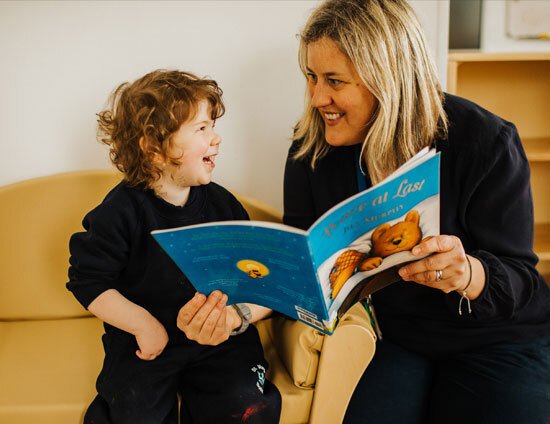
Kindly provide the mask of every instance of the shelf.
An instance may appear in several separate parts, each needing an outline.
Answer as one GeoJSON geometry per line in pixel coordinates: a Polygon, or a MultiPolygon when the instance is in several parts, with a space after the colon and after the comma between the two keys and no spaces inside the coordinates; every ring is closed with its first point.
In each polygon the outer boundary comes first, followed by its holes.
{"type": "MultiPolygon", "coordinates": [[[[550,102],[550,52],[547,53],[484,54],[476,53],[450,54],[448,70],[448,92],[471,100],[498,115],[514,123],[517,127],[522,139],[550,139],[550,121],[548,113],[550,102]]],[[[534,143],[541,146],[541,142],[534,143]]]]}
{"type": "Polygon", "coordinates": [[[540,223],[535,225],[535,236],[534,249],[540,261],[550,261],[550,223],[540,223]]]}
{"type": "Polygon", "coordinates": [[[515,53],[485,53],[478,51],[469,51],[451,50],[448,55],[448,60],[452,62],[489,62],[512,61],[541,61],[550,60],[550,52],[537,52],[515,53]]]}
{"type": "Polygon", "coordinates": [[[539,258],[538,270],[544,275],[550,285],[550,115],[550,52],[485,53],[478,51],[463,51],[451,50],[448,56],[447,92],[451,93],[471,100],[503,118],[512,122],[517,126],[531,170],[531,185],[533,196],[535,231],[534,250],[539,258]]]}
{"type": "Polygon", "coordinates": [[[528,160],[532,162],[541,162],[550,161],[550,137],[545,137],[541,138],[524,138],[522,141],[528,160]]]}

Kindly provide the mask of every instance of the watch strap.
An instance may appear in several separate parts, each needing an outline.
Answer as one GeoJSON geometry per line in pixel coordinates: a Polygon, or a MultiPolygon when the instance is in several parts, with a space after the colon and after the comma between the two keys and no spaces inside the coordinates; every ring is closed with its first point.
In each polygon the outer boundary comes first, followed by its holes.
{"type": "Polygon", "coordinates": [[[237,313],[240,317],[242,322],[240,327],[232,331],[229,335],[233,336],[241,334],[246,331],[250,324],[250,320],[252,316],[250,308],[246,304],[242,303],[238,303],[230,305],[235,309],[237,313]]]}

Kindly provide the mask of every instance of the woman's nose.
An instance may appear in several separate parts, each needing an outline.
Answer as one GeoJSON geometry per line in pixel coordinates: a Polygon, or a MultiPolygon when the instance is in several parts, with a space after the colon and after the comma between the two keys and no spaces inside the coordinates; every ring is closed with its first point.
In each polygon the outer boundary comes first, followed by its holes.
{"type": "Polygon", "coordinates": [[[319,108],[327,106],[332,103],[332,99],[330,95],[327,91],[322,83],[318,83],[310,88],[311,102],[312,107],[319,108]]]}

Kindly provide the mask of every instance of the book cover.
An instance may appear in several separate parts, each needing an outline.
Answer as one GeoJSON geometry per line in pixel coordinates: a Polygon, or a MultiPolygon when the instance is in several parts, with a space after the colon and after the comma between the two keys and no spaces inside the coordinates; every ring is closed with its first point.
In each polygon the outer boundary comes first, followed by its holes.
{"type": "Polygon", "coordinates": [[[394,266],[417,259],[409,251],[423,239],[439,234],[439,155],[434,150],[424,149],[382,182],[340,203],[325,213],[306,231],[281,224],[253,221],[231,221],[215,222],[152,232],[153,236],[184,273],[198,291],[207,295],[216,289],[228,294],[228,304],[242,302],[259,304],[304,322],[327,334],[333,332],[339,317],[356,301],[398,279],[394,266]]]}

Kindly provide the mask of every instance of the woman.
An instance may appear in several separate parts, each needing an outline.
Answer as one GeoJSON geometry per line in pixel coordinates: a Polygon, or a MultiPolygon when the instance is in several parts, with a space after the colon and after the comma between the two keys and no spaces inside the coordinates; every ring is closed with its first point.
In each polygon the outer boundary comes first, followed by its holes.
{"type": "Polygon", "coordinates": [[[548,423],[550,407],[550,290],[535,268],[538,259],[533,252],[533,215],[528,164],[515,126],[468,101],[442,92],[422,32],[410,6],[403,0],[335,0],[323,2],[310,17],[302,33],[299,60],[308,85],[307,105],[295,132],[285,171],[285,223],[305,229],[334,204],[383,179],[425,146],[435,146],[441,153],[440,235],[422,242],[412,253],[427,256],[399,269],[402,280],[372,295],[383,338],[377,344],[377,352],[358,385],[347,412],[345,423],[548,423]]]}

